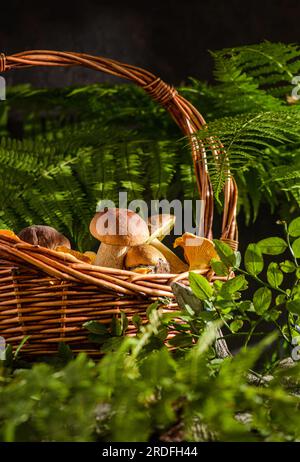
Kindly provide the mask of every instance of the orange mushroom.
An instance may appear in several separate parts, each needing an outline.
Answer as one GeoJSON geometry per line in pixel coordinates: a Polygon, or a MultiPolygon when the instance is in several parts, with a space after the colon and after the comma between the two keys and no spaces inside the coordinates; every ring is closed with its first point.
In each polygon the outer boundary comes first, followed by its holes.
{"type": "Polygon", "coordinates": [[[191,233],[185,232],[182,236],[177,238],[174,243],[174,248],[181,246],[184,250],[184,255],[186,260],[189,264],[189,270],[205,269],[210,267],[210,261],[214,258],[219,259],[218,255],[215,248],[214,243],[209,239],[194,235],[191,233]]]}

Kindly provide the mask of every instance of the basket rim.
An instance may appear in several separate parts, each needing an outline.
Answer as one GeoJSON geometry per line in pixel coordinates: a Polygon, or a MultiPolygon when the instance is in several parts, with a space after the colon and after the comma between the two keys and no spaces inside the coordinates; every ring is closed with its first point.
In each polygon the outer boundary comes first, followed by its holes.
{"type": "MultiPolygon", "coordinates": [[[[175,282],[183,282],[188,280],[189,271],[178,273],[140,274],[130,271],[122,269],[103,267],[84,262],[70,254],[50,249],[37,245],[30,244],[20,240],[17,236],[8,236],[0,233],[0,277],[8,271],[16,271],[21,267],[27,267],[34,268],[35,271],[42,272],[53,278],[63,281],[73,283],[79,283],[94,286],[121,294],[132,296],[139,295],[149,297],[165,297],[173,299],[174,295],[171,285],[175,282]]],[[[210,267],[192,271],[205,276],[211,281],[222,278],[214,276],[210,267]]]]}

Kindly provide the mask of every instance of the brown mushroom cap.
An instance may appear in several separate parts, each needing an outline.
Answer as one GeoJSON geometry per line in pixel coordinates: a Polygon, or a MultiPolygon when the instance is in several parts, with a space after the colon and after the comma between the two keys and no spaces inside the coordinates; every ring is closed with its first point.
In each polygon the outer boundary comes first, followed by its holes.
{"type": "Polygon", "coordinates": [[[108,245],[127,246],[134,246],[143,244],[149,238],[149,232],[147,224],[137,213],[127,209],[109,208],[109,209],[96,213],[90,224],[90,231],[93,236],[100,241],[108,245]]]}
{"type": "Polygon", "coordinates": [[[129,249],[126,255],[125,260],[125,267],[128,269],[139,267],[152,267],[158,272],[169,272],[170,270],[169,263],[161,252],[154,247],[145,243],[144,245],[136,246],[129,249]]]}
{"type": "Polygon", "coordinates": [[[154,237],[154,236],[160,240],[162,240],[166,235],[170,233],[170,232],[174,226],[176,219],[177,218],[173,215],[169,214],[159,214],[151,216],[148,219],[148,224],[150,235],[154,237]]]}
{"type": "Polygon", "coordinates": [[[70,242],[64,235],[60,233],[55,229],[49,226],[41,225],[34,225],[25,228],[19,233],[18,237],[22,240],[26,242],[35,245],[39,245],[51,249],[56,249],[56,247],[63,246],[69,249],[71,248],[70,242]]]}

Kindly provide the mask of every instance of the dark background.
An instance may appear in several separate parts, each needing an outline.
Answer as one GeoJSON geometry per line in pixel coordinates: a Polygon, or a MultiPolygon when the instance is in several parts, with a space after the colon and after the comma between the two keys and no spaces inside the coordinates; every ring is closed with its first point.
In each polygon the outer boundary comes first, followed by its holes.
{"type": "MultiPolygon", "coordinates": [[[[207,51],[227,47],[258,42],[267,39],[272,41],[299,42],[300,14],[300,0],[272,1],[268,0],[252,1],[230,0],[226,1],[214,0],[159,1],[101,0],[86,0],[78,2],[68,0],[34,1],[1,1],[0,50],[8,54],[29,49],[53,49],[93,53],[138,65],[149,69],[171,83],[177,84],[192,76],[205,80],[211,79],[212,71],[212,61],[207,51]]],[[[105,79],[112,79],[81,68],[79,69],[38,69],[14,72],[7,76],[10,83],[29,81],[38,85],[56,86],[96,82],[105,79]]]]}
{"type": "MultiPolygon", "coordinates": [[[[161,0],[143,1],[137,2],[121,0],[85,0],[80,2],[65,0],[40,1],[35,0],[21,1],[10,0],[1,5],[0,50],[8,54],[31,49],[48,49],[84,52],[113,58],[146,68],[157,74],[170,83],[177,84],[183,83],[190,75],[202,80],[212,80],[212,60],[207,50],[260,42],[264,40],[290,42],[299,42],[300,16],[300,0],[275,1],[265,0],[243,2],[239,0],[224,1],[212,0],[208,1],[198,0],[177,1],[161,0]]],[[[115,80],[114,78],[81,68],[57,69],[36,68],[14,71],[6,75],[8,85],[27,82],[40,86],[62,86],[115,80]]],[[[268,210],[260,210],[258,221],[245,229],[243,217],[239,217],[242,251],[246,242],[262,238],[279,231],[275,222],[277,217],[268,210]]]]}

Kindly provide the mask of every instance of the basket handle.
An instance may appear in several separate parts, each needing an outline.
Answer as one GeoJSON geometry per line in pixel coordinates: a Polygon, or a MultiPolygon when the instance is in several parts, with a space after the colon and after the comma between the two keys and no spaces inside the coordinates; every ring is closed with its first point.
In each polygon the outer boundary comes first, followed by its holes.
{"type": "MultiPolygon", "coordinates": [[[[194,134],[205,125],[205,121],[199,112],[172,87],[151,73],[143,69],[106,58],[98,57],[83,53],[35,50],[36,51],[27,51],[7,56],[0,54],[0,73],[13,69],[35,66],[59,66],[63,67],[80,66],[103,72],[132,81],[143,89],[169,112],[185,136],[190,138],[193,162],[200,199],[204,200],[204,236],[212,239],[213,209],[213,191],[208,172],[205,149],[194,134]]],[[[229,174],[224,189],[224,206],[221,238],[229,243],[233,248],[237,249],[237,226],[236,221],[237,187],[233,178],[229,174]]],[[[213,153],[218,162],[218,150],[214,148],[213,153]]]]}

